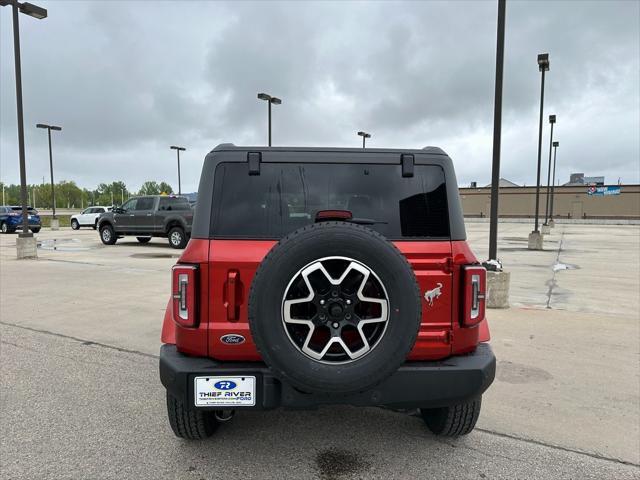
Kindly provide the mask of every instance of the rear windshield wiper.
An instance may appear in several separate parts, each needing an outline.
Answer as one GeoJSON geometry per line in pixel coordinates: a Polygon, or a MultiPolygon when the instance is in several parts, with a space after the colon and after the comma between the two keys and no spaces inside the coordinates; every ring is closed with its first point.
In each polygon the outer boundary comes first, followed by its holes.
{"type": "Polygon", "coordinates": [[[384,221],[380,221],[372,219],[364,218],[352,218],[348,219],[344,219],[344,221],[357,224],[364,225],[384,224],[388,224],[388,222],[384,221]]]}

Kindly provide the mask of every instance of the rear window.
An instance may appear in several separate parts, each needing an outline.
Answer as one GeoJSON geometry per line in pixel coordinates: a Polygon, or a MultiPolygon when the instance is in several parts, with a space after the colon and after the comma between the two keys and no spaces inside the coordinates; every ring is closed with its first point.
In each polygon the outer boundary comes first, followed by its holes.
{"type": "Polygon", "coordinates": [[[372,220],[377,223],[368,226],[391,240],[425,238],[449,238],[449,225],[445,178],[441,167],[430,165],[416,165],[414,177],[401,177],[401,165],[379,164],[262,163],[260,175],[249,176],[246,163],[220,163],[215,173],[211,229],[212,237],[231,238],[278,239],[294,230],[314,222],[319,210],[348,210],[356,218],[372,220]]]}
{"type": "MultiPolygon", "coordinates": [[[[34,214],[34,215],[38,214],[38,212],[35,208],[31,207],[28,207],[27,210],[28,214],[34,214]]],[[[22,207],[20,206],[14,206],[10,208],[14,211],[21,212],[22,212],[22,207]]]]}
{"type": "Polygon", "coordinates": [[[161,197],[159,204],[159,210],[173,211],[174,210],[190,210],[191,208],[190,204],[185,198],[175,197],[161,197]]]}

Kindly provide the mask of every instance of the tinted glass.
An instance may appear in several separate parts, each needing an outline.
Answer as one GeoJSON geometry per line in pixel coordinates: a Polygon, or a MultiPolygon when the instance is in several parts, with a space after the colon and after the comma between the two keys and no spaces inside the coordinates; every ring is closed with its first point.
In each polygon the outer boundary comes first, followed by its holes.
{"type": "Polygon", "coordinates": [[[135,210],[136,208],[137,203],[138,199],[136,197],[135,199],[131,199],[125,203],[123,204],[122,208],[125,210],[135,210]]]}
{"type": "MultiPolygon", "coordinates": [[[[38,213],[36,209],[32,207],[27,207],[27,210],[28,214],[36,214],[38,213]]],[[[20,206],[14,206],[10,208],[14,211],[22,212],[22,207],[20,206]]]]}
{"type": "Polygon", "coordinates": [[[349,210],[354,218],[371,220],[377,223],[368,226],[390,239],[429,238],[449,238],[449,226],[444,171],[438,166],[416,165],[414,177],[402,178],[400,165],[370,164],[286,164],[262,163],[260,175],[249,176],[246,163],[222,163],[216,168],[212,217],[212,236],[229,238],[280,238],[290,232],[315,221],[318,210],[349,210]]]}
{"type": "Polygon", "coordinates": [[[159,204],[159,210],[190,210],[190,204],[186,199],[177,197],[161,197],[159,204]]]}
{"type": "Polygon", "coordinates": [[[89,208],[85,209],[85,210],[80,213],[82,214],[88,214],[92,212],[92,208],[89,208]]]}
{"type": "Polygon", "coordinates": [[[105,209],[100,207],[95,209],[94,213],[104,213],[105,209]]]}
{"type": "Polygon", "coordinates": [[[156,200],[152,197],[143,197],[138,199],[135,209],[139,211],[144,210],[149,210],[153,209],[154,205],[154,200],[156,200]]]}

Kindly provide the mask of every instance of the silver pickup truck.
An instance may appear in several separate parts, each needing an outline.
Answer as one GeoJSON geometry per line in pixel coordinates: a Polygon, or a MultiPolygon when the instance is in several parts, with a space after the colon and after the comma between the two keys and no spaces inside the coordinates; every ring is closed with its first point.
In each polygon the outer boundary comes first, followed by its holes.
{"type": "Polygon", "coordinates": [[[101,240],[106,245],[114,245],[118,239],[127,236],[135,236],[140,243],[148,243],[152,237],[167,237],[171,248],[184,249],[190,237],[193,217],[192,207],[186,198],[172,195],[156,195],[154,196],[143,196],[131,198],[120,207],[114,207],[111,212],[103,213],[98,219],[98,228],[101,240]]]}

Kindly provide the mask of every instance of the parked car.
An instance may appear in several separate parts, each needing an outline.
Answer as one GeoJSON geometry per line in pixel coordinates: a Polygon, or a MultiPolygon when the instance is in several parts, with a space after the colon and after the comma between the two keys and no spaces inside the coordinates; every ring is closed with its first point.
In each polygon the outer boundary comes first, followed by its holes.
{"type": "Polygon", "coordinates": [[[468,434],[474,427],[480,412],[482,394],[494,380],[496,361],[488,342],[490,337],[485,311],[486,272],[469,248],[452,160],[440,148],[430,147],[420,150],[287,148],[244,148],[223,144],[208,154],[203,165],[191,241],[172,270],[172,292],[164,317],[160,355],[160,380],[166,389],[168,421],[176,436],[200,440],[213,434],[220,422],[229,420],[235,409],[312,408],[330,403],[418,410],[427,426],[434,434],[452,436],[468,434]]]}
{"type": "Polygon", "coordinates": [[[101,214],[111,211],[113,207],[109,206],[93,206],[87,208],[80,213],[71,216],[70,223],[72,229],[77,230],[82,227],[92,227],[93,229],[97,229],[98,219],[101,214]]]}
{"type": "MultiPolygon", "coordinates": [[[[22,206],[0,206],[0,230],[3,234],[12,233],[18,229],[22,230],[22,206]]],[[[28,221],[29,229],[34,233],[38,233],[41,228],[41,220],[38,212],[35,208],[28,206],[28,221]]]]}
{"type": "Polygon", "coordinates": [[[144,196],[131,198],[120,207],[114,207],[111,211],[100,215],[98,225],[101,241],[108,246],[116,243],[117,239],[128,235],[135,236],[140,243],[148,243],[152,237],[166,237],[169,241],[169,245],[173,248],[185,248],[190,236],[193,217],[193,210],[185,198],[173,195],[158,195],[154,196],[144,196]]]}

